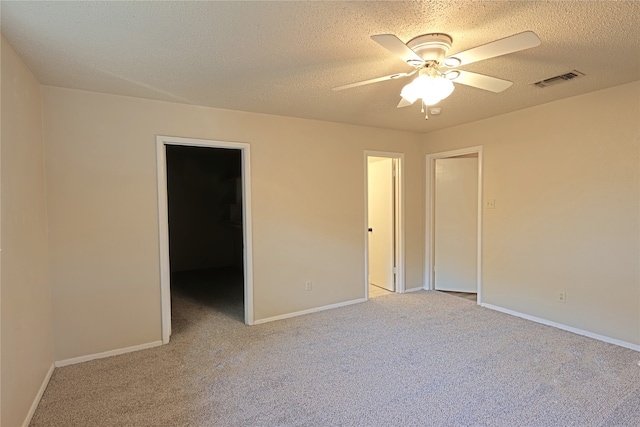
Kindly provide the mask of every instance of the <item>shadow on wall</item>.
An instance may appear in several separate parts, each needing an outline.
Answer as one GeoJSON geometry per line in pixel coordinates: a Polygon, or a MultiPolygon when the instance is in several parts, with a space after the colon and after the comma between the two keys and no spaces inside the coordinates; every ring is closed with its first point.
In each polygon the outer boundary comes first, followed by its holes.
{"type": "Polygon", "coordinates": [[[170,267],[172,272],[228,267],[242,267],[242,213],[241,150],[229,149],[168,145],[167,150],[167,169],[170,267]]]}

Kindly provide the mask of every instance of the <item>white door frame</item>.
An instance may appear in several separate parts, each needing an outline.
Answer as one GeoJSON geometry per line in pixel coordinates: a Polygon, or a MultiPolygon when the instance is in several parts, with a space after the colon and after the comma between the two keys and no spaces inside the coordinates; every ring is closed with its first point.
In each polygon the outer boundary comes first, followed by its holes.
{"type": "Polygon", "coordinates": [[[234,149],[239,149],[241,153],[242,179],[242,199],[243,243],[244,307],[245,324],[254,325],[253,296],[253,287],[251,201],[250,146],[246,143],[220,141],[163,136],[157,135],[156,140],[158,197],[159,237],[161,314],[162,340],[165,345],[169,342],[171,331],[171,307],[168,216],[166,158],[166,145],[174,145],[234,149]]]}
{"type": "Polygon", "coordinates": [[[425,276],[424,290],[434,290],[434,259],[435,255],[434,248],[434,238],[435,180],[435,160],[448,158],[471,154],[477,154],[478,158],[478,190],[477,213],[477,275],[476,279],[477,291],[477,304],[481,304],[482,300],[482,210],[483,206],[482,202],[483,198],[482,190],[483,186],[483,146],[475,146],[466,148],[438,153],[428,154],[426,158],[426,211],[425,228],[426,232],[425,241],[425,276]]]}
{"type": "Polygon", "coordinates": [[[396,216],[395,230],[396,248],[395,260],[397,281],[395,289],[396,293],[405,293],[405,232],[404,203],[405,195],[403,170],[404,166],[404,153],[386,152],[365,150],[364,155],[364,217],[365,223],[364,232],[365,254],[364,259],[365,299],[369,300],[369,282],[368,278],[369,270],[369,264],[368,257],[369,253],[368,230],[368,157],[380,157],[396,159],[396,190],[395,194],[396,216]]]}

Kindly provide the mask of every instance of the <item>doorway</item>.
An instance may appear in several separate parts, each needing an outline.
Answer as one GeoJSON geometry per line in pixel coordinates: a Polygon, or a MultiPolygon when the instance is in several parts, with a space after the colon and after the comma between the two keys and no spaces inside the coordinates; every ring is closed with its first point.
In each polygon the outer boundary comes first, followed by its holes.
{"type": "Polygon", "coordinates": [[[201,304],[248,324],[253,322],[251,240],[249,145],[245,144],[166,137],[158,136],[157,141],[157,155],[160,243],[162,326],[163,343],[168,343],[171,332],[171,301],[197,300],[201,304]]]}
{"type": "Polygon", "coordinates": [[[474,300],[481,304],[482,214],[482,147],[471,148],[435,154],[427,156],[427,177],[428,223],[426,273],[427,282],[425,288],[444,292],[474,300]]]}
{"type": "Polygon", "coordinates": [[[366,251],[365,284],[365,294],[367,299],[395,292],[404,292],[404,249],[402,163],[403,155],[395,153],[375,152],[366,151],[365,156],[365,180],[366,184],[365,199],[365,210],[366,230],[365,243],[366,251]]]}

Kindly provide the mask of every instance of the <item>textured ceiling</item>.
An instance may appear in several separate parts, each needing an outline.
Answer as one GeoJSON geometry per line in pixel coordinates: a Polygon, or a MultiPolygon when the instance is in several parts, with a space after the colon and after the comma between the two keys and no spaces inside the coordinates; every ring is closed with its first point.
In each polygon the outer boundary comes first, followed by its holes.
{"type": "Polygon", "coordinates": [[[640,1],[492,1],[360,2],[26,2],[1,1],[1,31],[44,85],[65,87],[238,110],[315,119],[420,132],[428,132],[640,79],[640,1]],[[369,38],[373,34],[393,33],[405,42],[420,34],[442,31],[453,36],[453,53],[527,30],[535,31],[543,42],[540,47],[468,65],[463,69],[514,81],[513,87],[497,94],[457,84],[453,94],[439,104],[443,113],[425,121],[418,105],[397,110],[400,88],[411,79],[388,81],[338,92],[330,91],[332,87],[412,69],[369,38]],[[576,69],[587,76],[542,90],[531,83],[576,69]]]}

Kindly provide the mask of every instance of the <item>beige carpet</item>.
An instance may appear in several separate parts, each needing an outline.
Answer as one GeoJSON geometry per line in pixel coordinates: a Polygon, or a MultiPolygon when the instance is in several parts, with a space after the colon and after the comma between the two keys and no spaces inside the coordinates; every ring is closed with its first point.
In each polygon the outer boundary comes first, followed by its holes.
{"type": "Polygon", "coordinates": [[[174,291],[174,335],[170,345],[57,369],[31,423],[37,426],[460,426],[640,426],[640,353],[485,309],[464,299],[435,292],[384,295],[368,302],[248,328],[239,321],[238,306],[225,312],[212,311],[216,298],[204,298],[200,290],[179,295],[174,291]]]}

